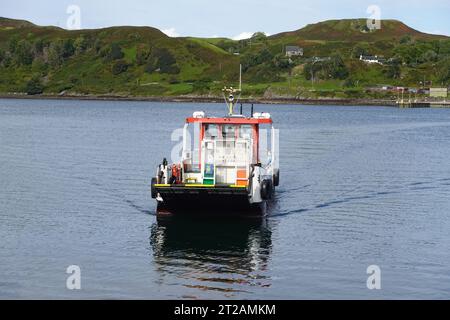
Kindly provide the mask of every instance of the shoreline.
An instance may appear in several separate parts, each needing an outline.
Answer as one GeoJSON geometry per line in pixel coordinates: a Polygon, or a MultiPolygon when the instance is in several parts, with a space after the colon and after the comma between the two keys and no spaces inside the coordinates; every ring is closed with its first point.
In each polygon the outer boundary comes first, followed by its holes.
{"type": "MultiPolygon", "coordinates": [[[[0,99],[19,99],[42,100],[81,100],[104,101],[131,101],[179,103],[224,103],[223,97],[191,96],[174,96],[172,97],[158,96],[141,97],[137,96],[103,95],[47,95],[5,94],[0,94],[0,99]]],[[[240,102],[244,104],[268,104],[291,105],[320,105],[363,106],[396,107],[396,101],[392,100],[372,99],[350,99],[328,98],[307,99],[291,98],[288,97],[284,98],[241,98],[240,102]]]]}

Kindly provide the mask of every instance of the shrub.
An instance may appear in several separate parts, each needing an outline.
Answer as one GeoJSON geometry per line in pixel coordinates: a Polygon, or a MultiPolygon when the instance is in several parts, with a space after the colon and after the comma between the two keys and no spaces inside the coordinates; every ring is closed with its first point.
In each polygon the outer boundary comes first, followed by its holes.
{"type": "Polygon", "coordinates": [[[111,46],[110,55],[110,59],[114,60],[118,60],[123,58],[124,57],[124,53],[122,52],[121,48],[117,43],[113,43],[111,46]]]}
{"type": "Polygon", "coordinates": [[[28,82],[26,86],[26,91],[28,95],[31,95],[42,94],[44,88],[41,82],[39,77],[35,76],[29,81],[28,82]]]}
{"type": "Polygon", "coordinates": [[[115,62],[112,67],[112,72],[114,75],[118,75],[128,70],[128,64],[123,60],[119,60],[115,62]]]}
{"type": "Polygon", "coordinates": [[[30,65],[33,61],[34,56],[33,58],[32,48],[31,44],[27,41],[25,40],[21,40],[17,45],[15,52],[15,58],[18,65],[30,65]]]}

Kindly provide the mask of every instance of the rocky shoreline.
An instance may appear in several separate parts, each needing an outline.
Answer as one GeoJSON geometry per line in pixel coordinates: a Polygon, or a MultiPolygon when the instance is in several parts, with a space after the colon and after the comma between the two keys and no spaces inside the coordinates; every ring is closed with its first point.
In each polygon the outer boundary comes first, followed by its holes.
{"type": "MultiPolygon", "coordinates": [[[[160,102],[178,102],[201,103],[224,103],[223,98],[218,96],[159,96],[151,96],[147,97],[114,95],[47,95],[5,94],[0,94],[0,99],[39,99],[72,100],[89,100],[112,101],[137,101],[160,102]]],[[[357,106],[385,106],[396,107],[396,101],[392,100],[370,99],[350,99],[328,98],[314,98],[316,99],[306,98],[285,97],[281,98],[247,97],[240,99],[241,103],[247,104],[251,103],[258,104],[287,104],[310,105],[334,105],[357,106]]]]}

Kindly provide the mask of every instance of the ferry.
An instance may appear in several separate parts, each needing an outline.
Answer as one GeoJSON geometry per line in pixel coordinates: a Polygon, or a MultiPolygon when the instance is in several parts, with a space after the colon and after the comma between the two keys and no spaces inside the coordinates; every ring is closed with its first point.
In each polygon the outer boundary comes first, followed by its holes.
{"type": "Polygon", "coordinates": [[[239,114],[233,113],[239,99],[235,99],[235,94],[242,90],[227,86],[223,91],[229,115],[222,117],[209,117],[204,111],[195,111],[192,116],[187,118],[183,130],[183,139],[180,163],[169,164],[165,158],[157,167],[156,176],[151,179],[151,195],[157,202],[157,217],[187,213],[205,213],[209,215],[220,212],[230,214],[244,214],[262,216],[266,214],[267,203],[273,199],[275,188],[279,186],[280,178],[278,151],[278,132],[274,127],[271,114],[262,112],[253,112],[253,104],[250,117],[242,114],[242,103],[239,114]]]}

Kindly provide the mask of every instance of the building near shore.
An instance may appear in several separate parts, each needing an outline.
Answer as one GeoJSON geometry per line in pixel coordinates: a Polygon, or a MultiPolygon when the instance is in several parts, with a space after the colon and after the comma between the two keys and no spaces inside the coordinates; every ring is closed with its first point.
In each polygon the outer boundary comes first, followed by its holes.
{"type": "Polygon", "coordinates": [[[448,96],[448,88],[430,88],[430,97],[437,98],[447,98],[448,96]]]}

